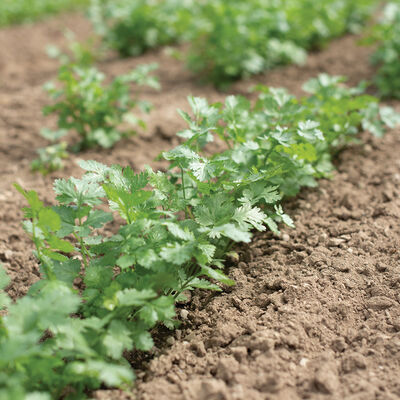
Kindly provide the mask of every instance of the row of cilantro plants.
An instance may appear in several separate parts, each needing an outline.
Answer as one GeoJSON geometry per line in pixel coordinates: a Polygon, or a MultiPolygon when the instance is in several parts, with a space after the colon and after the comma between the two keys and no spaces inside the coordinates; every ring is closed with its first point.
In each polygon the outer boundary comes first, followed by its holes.
{"type": "Polygon", "coordinates": [[[375,0],[247,0],[156,0],[150,2],[146,0],[93,0],[90,10],[90,15],[97,33],[101,35],[108,46],[117,50],[123,56],[138,55],[150,48],[179,42],[187,44],[188,49],[184,51],[182,57],[186,58],[188,67],[204,79],[222,87],[234,79],[258,73],[279,64],[295,63],[302,64],[305,60],[307,51],[321,48],[330,40],[347,32],[356,32],[363,25],[379,2],[375,0]]]}
{"type": "Polygon", "coordinates": [[[12,24],[34,21],[46,15],[58,13],[62,11],[69,11],[88,6],[91,0],[56,0],[58,1],[50,0],[1,0],[0,5],[0,26],[4,26],[12,24]]]}
{"type": "Polygon", "coordinates": [[[374,80],[375,84],[379,90],[381,96],[400,99],[400,8],[400,3],[398,0],[395,2],[391,2],[386,5],[378,22],[373,26],[372,31],[365,40],[366,45],[374,43],[378,45],[372,57],[372,62],[377,68],[376,76],[374,80]]]}
{"type": "MultiPolygon", "coordinates": [[[[62,398],[85,398],[89,391],[101,387],[130,387],[134,377],[128,361],[123,357],[124,351],[149,350],[153,345],[151,333],[156,326],[162,324],[172,329],[179,324],[173,305],[184,298],[186,291],[195,289],[222,290],[224,286],[234,284],[223,272],[223,260],[235,251],[235,244],[251,241],[252,231],[269,229],[279,235],[278,226],[281,222],[293,227],[292,219],[282,210],[281,199],[294,195],[304,186],[314,187],[318,178],[330,176],[332,171],[331,155],[347,144],[357,141],[357,133],[365,129],[380,137],[387,126],[393,127],[400,119],[389,107],[379,108],[376,98],[363,94],[364,87],[346,88],[342,78],[321,75],[303,86],[308,96],[297,100],[283,89],[270,89],[259,85],[259,99],[253,104],[243,97],[228,96],[224,104],[209,105],[203,98],[189,98],[192,115],[179,112],[189,127],[178,134],[183,143],[162,155],[170,167],[164,172],[147,169],[139,174],[117,165],[109,167],[94,161],[81,161],[81,167],[88,172],[80,179],[56,180],[54,186],[58,204],[51,207],[45,206],[35,191],[27,191],[16,185],[29,204],[25,211],[24,227],[34,242],[42,276],[25,297],[13,303],[3,289],[0,293],[0,399],[42,400],[62,398]],[[226,151],[211,154],[209,144],[215,140],[225,142],[226,151]]],[[[75,43],[76,63],[62,55],[59,79],[64,85],[62,90],[48,84],[47,90],[58,101],[44,111],[59,114],[59,132],[45,132],[53,140],[72,128],[80,134],[81,141],[75,145],[77,150],[95,145],[110,146],[123,135],[118,128],[136,103],[147,109],[148,105],[130,99],[127,86],[130,81],[157,87],[157,81],[147,74],[155,67],[143,67],[104,86],[102,75],[90,66],[91,53],[75,43]]],[[[378,85],[384,95],[397,95],[398,66],[393,60],[393,54],[399,51],[398,29],[391,22],[400,20],[398,6],[392,3],[385,10],[382,22],[374,31],[374,39],[383,42],[374,57],[383,65],[378,72],[378,85]],[[393,79],[392,92],[386,91],[388,79],[393,79]]],[[[0,274],[0,288],[5,288],[10,280],[3,270],[0,274]]],[[[128,120],[137,122],[131,115],[128,120]]]]}
{"type": "MultiPolygon", "coordinates": [[[[53,183],[58,205],[46,207],[35,191],[27,191],[15,185],[30,205],[25,210],[24,228],[35,244],[35,255],[40,263],[42,279],[32,286],[26,296],[12,303],[4,290],[0,292],[0,308],[8,311],[0,318],[0,399],[43,400],[62,398],[85,398],[89,391],[103,386],[114,387],[129,386],[135,377],[123,353],[134,349],[149,350],[153,345],[151,330],[160,324],[172,329],[179,323],[175,315],[174,303],[183,299],[186,291],[198,288],[218,291],[234,283],[223,273],[223,260],[235,250],[235,244],[251,240],[253,230],[263,231],[268,228],[278,234],[278,223],[294,226],[292,220],[282,209],[281,198],[295,195],[303,186],[314,187],[317,178],[330,176],[332,169],[332,154],[347,144],[356,141],[358,131],[367,130],[380,137],[387,126],[394,126],[399,117],[388,107],[379,108],[376,98],[363,94],[363,87],[347,88],[341,78],[321,75],[304,84],[309,96],[297,99],[282,89],[270,89],[260,86],[258,99],[253,105],[244,97],[228,96],[223,104],[209,105],[204,99],[189,97],[192,114],[179,112],[189,127],[178,134],[183,141],[179,146],[162,154],[170,164],[166,172],[154,171],[149,167],[141,173],[116,165],[110,167],[94,161],[81,161],[80,165],[86,172],[81,179],[58,179],[53,183]],[[206,149],[213,140],[225,141],[226,150],[212,155],[206,149]]],[[[9,281],[4,271],[0,273],[0,286],[4,289],[9,281]]]]}
{"type": "MultiPolygon", "coordinates": [[[[144,122],[131,112],[135,107],[144,112],[151,111],[151,103],[140,100],[139,87],[145,85],[155,89],[160,89],[158,79],[150,74],[157,68],[156,64],[142,65],[128,74],[119,76],[106,86],[105,75],[92,66],[103,49],[94,49],[93,42],[79,43],[70,38],[69,54],[64,54],[54,47],[49,46],[49,56],[59,59],[61,66],[59,70],[57,83],[50,82],[44,87],[55,103],[43,108],[44,115],[58,114],[58,130],[43,129],[40,134],[52,144],[38,150],[39,157],[32,164],[32,169],[45,174],[61,168],[70,151],[79,151],[95,146],[109,148],[122,138],[135,133],[135,125],[145,126],[144,122]],[[70,146],[64,138],[72,130],[78,134],[80,141],[70,146]],[[129,84],[136,83],[137,95],[132,99],[129,84]],[[127,129],[121,130],[123,123],[127,129]]],[[[381,96],[400,97],[400,73],[398,60],[400,55],[400,7],[398,3],[390,3],[383,11],[380,23],[374,25],[363,41],[367,44],[379,43],[378,49],[373,55],[371,62],[379,67],[374,82],[381,96]]],[[[164,3],[133,2],[112,4],[102,4],[103,15],[117,14],[119,23],[128,24],[130,28],[111,35],[117,23],[114,17],[110,26],[93,17],[96,26],[108,27],[105,31],[98,30],[110,41],[109,34],[117,41],[121,38],[139,46],[139,50],[130,52],[135,54],[148,48],[142,42],[149,32],[155,30],[154,23],[143,17],[143,26],[137,22],[137,18],[141,19],[145,7],[147,18],[161,19],[167,17],[183,29],[182,16],[176,9],[190,9],[191,3],[177,3],[169,0],[164,3]],[[133,19],[127,19],[129,14],[133,19]]],[[[323,36],[327,41],[334,33],[327,28],[325,37],[319,32],[322,26],[329,25],[324,17],[333,19],[332,23],[341,15],[347,15],[346,23],[340,28],[335,23],[337,35],[352,24],[348,21],[362,20],[360,12],[372,6],[373,1],[365,0],[358,2],[329,1],[313,4],[305,15],[313,22],[308,28],[311,33],[307,37],[321,43],[323,36]],[[318,21],[312,19],[310,15],[318,17],[318,21]],[[320,6],[326,11],[321,13],[320,6]]],[[[218,55],[222,55],[221,46],[233,57],[237,52],[247,62],[252,63],[252,59],[240,46],[230,50],[224,43],[210,39],[215,45],[214,49],[218,55]]],[[[221,25],[218,31],[226,32],[230,26],[224,18],[215,20],[206,12],[207,26],[213,26],[212,22],[220,21],[221,25]]],[[[292,13],[288,11],[294,5],[289,1],[280,11],[288,25],[297,26],[289,17],[292,13]]],[[[260,32],[251,36],[245,29],[236,33],[245,40],[262,34],[274,41],[272,33],[260,32]]],[[[241,62],[235,58],[222,61],[232,68],[240,68],[241,62]]],[[[273,20],[277,19],[275,13],[279,7],[275,3],[273,11],[269,8],[267,13],[273,20]]],[[[209,65],[211,74],[220,75],[218,65],[209,65]]],[[[266,60],[272,60],[275,53],[270,51],[265,53],[266,60]]],[[[283,51],[286,47],[278,40],[275,45],[283,51]]],[[[155,40],[152,45],[165,44],[164,40],[155,40]]],[[[240,2],[243,7],[254,7],[254,4],[240,2]]],[[[221,12],[226,13],[225,7],[231,7],[229,2],[223,7],[221,12]]],[[[297,54],[293,48],[288,48],[290,54],[297,54]]],[[[295,18],[301,18],[302,13],[294,13],[295,18]]],[[[202,57],[208,58],[207,52],[200,52],[202,57]]],[[[204,8],[208,3],[198,3],[204,8]]],[[[219,56],[212,55],[212,59],[217,60],[219,56]]],[[[298,30],[295,37],[301,38],[298,30]]],[[[98,15],[92,9],[92,15],[98,15]]],[[[190,12],[195,13],[196,7],[190,12]]],[[[196,61],[195,65],[202,65],[196,61]]]]}

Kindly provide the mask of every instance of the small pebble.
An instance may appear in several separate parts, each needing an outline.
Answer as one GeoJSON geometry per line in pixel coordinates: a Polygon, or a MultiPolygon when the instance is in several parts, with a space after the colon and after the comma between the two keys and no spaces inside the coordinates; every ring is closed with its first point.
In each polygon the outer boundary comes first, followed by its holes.
{"type": "Polygon", "coordinates": [[[373,310],[378,310],[376,311],[388,309],[393,306],[395,303],[394,301],[384,296],[375,296],[370,298],[367,302],[367,307],[373,310]]]}
{"type": "Polygon", "coordinates": [[[13,251],[9,249],[7,249],[6,251],[5,249],[4,256],[7,260],[11,260],[13,257],[13,251]]]}
{"type": "Polygon", "coordinates": [[[199,357],[203,357],[206,355],[206,351],[205,346],[203,341],[199,340],[199,341],[194,342],[191,347],[194,349],[199,357]]]}
{"type": "Polygon", "coordinates": [[[328,241],[328,246],[331,247],[335,247],[339,246],[346,241],[343,239],[337,238],[333,238],[328,241]]]}
{"type": "Polygon", "coordinates": [[[302,358],[300,361],[300,366],[305,367],[306,367],[309,361],[307,358],[302,358]]]}
{"type": "Polygon", "coordinates": [[[383,272],[387,271],[388,267],[387,269],[387,266],[379,262],[375,265],[377,271],[379,272],[383,272]]]}
{"type": "Polygon", "coordinates": [[[174,337],[168,337],[166,341],[168,345],[172,345],[171,346],[175,343],[175,341],[174,337]]]}

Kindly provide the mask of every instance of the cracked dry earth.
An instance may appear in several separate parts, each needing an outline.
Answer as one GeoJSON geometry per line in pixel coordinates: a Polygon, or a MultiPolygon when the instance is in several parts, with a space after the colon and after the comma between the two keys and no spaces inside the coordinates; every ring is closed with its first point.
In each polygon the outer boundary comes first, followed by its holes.
{"type": "MultiPolygon", "coordinates": [[[[151,356],[134,362],[137,376],[136,386],[131,394],[108,390],[99,391],[93,395],[98,399],[179,400],[283,400],[312,399],[388,400],[400,398],[400,130],[392,130],[382,141],[363,134],[364,144],[351,147],[340,154],[334,179],[321,181],[318,189],[306,190],[285,204],[286,210],[295,218],[296,230],[286,229],[279,238],[267,233],[256,234],[252,245],[239,248],[240,260],[229,265],[228,273],[238,283],[221,294],[194,292],[189,303],[177,309],[183,325],[175,332],[159,334],[151,356]]],[[[27,188],[35,188],[46,202],[53,201],[52,182],[57,177],[78,176],[82,173],[71,157],[64,170],[45,177],[32,174],[28,167],[36,148],[45,145],[38,135],[39,128],[55,122],[41,116],[40,108],[49,101],[40,89],[44,82],[56,76],[57,62],[46,58],[44,47],[50,43],[65,46],[61,28],[67,26],[84,39],[90,32],[88,22],[73,15],[54,18],[34,25],[10,28],[0,31],[0,258],[12,277],[9,293],[14,297],[20,297],[38,277],[37,263],[32,254],[32,244],[21,229],[23,199],[14,194],[10,184],[15,180],[27,188]]],[[[94,150],[81,154],[82,158],[133,166],[138,171],[147,163],[157,166],[152,160],[157,153],[176,145],[174,133],[183,127],[175,112],[175,108],[186,108],[186,97],[189,93],[218,101],[225,97],[209,86],[199,87],[178,61],[168,58],[162,49],[134,59],[120,60],[111,57],[99,66],[109,75],[127,72],[138,63],[160,61],[159,75],[164,90],[160,93],[146,92],[144,96],[155,104],[155,112],[149,116],[147,132],[120,143],[112,150],[94,150]]],[[[286,87],[298,96],[303,82],[321,72],[348,75],[350,84],[371,77],[373,72],[368,65],[370,50],[356,45],[357,38],[349,36],[336,41],[324,51],[310,56],[306,66],[282,68],[232,86],[232,93],[246,93],[249,84],[260,83],[286,87]]],[[[392,104],[400,110],[400,103],[392,104]]]]}

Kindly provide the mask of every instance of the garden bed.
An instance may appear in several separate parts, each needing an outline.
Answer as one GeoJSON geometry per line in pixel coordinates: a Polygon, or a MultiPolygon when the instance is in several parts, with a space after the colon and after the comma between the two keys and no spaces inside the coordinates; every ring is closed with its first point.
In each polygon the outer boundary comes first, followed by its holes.
{"type": "MultiPolygon", "coordinates": [[[[176,333],[163,334],[164,344],[153,350],[154,360],[142,362],[136,373],[138,377],[135,393],[139,399],[288,399],[307,398],[394,399],[400,396],[398,377],[400,369],[399,227],[400,209],[400,137],[398,131],[390,131],[382,141],[365,136],[365,145],[354,146],[344,151],[337,160],[338,170],[333,181],[323,181],[318,189],[304,190],[297,198],[286,202],[286,208],[295,219],[296,230],[287,230],[279,239],[270,233],[257,234],[252,244],[240,248],[241,260],[228,271],[238,284],[224,294],[196,293],[188,304],[179,308],[183,325],[176,333]]],[[[132,139],[121,141],[113,150],[92,150],[70,158],[64,171],[43,177],[30,172],[29,164],[35,156],[35,150],[44,144],[38,130],[50,121],[41,115],[41,108],[49,101],[41,88],[46,81],[55,77],[58,65],[44,54],[46,44],[66,45],[61,27],[68,26],[81,40],[89,35],[90,27],[83,18],[70,14],[33,25],[8,28],[0,31],[0,218],[0,258],[13,280],[8,292],[14,297],[22,296],[39,275],[37,263],[32,254],[33,245],[21,228],[23,200],[11,186],[12,182],[37,190],[41,199],[53,201],[52,183],[56,177],[80,176],[81,170],[73,161],[78,158],[93,159],[109,164],[131,165],[138,172],[146,164],[162,166],[153,160],[158,153],[176,145],[175,132],[184,127],[175,110],[179,108],[187,109],[186,98],[188,94],[205,97],[212,101],[220,101],[226,96],[209,86],[199,86],[180,63],[159,50],[140,57],[122,60],[110,56],[99,68],[111,76],[127,72],[138,64],[156,61],[161,65],[158,72],[162,86],[162,92],[145,91],[144,97],[154,103],[154,111],[147,117],[148,129],[132,139]]],[[[255,83],[286,87],[295,94],[301,94],[301,84],[321,72],[348,76],[351,84],[371,77],[373,72],[368,63],[369,49],[357,46],[357,37],[348,36],[333,42],[324,52],[311,55],[306,65],[282,68],[232,86],[229,92],[246,94],[249,86],[255,83]]],[[[100,398],[123,398],[127,396],[118,391],[102,391],[95,395],[100,398]]]]}

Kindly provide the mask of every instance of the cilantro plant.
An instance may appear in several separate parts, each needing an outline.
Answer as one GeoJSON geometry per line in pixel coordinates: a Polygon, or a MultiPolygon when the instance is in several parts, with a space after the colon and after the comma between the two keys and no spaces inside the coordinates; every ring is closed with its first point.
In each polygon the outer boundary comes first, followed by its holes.
{"type": "Polygon", "coordinates": [[[31,166],[32,171],[37,171],[44,175],[63,168],[64,164],[63,160],[68,157],[67,148],[67,142],[59,142],[61,143],[56,143],[37,150],[38,158],[32,161],[31,166]]]}
{"type": "Polygon", "coordinates": [[[56,142],[60,139],[67,133],[64,130],[54,131],[44,128],[40,133],[43,137],[51,142],[51,144],[43,148],[37,148],[38,158],[32,161],[31,166],[32,171],[37,171],[45,175],[52,172],[63,168],[64,164],[63,160],[68,157],[67,147],[67,143],[64,141],[56,142]]]}
{"type": "Polygon", "coordinates": [[[381,96],[388,97],[400,98],[400,66],[399,62],[400,56],[400,3],[391,2],[384,7],[383,15],[379,23],[373,27],[371,35],[364,41],[368,44],[376,43],[378,46],[371,59],[372,63],[378,67],[374,82],[378,88],[381,96]]]}
{"type": "Polygon", "coordinates": [[[258,73],[280,64],[295,63],[304,63],[306,56],[306,51],[320,48],[333,38],[348,32],[356,32],[371,13],[376,0],[358,0],[354,1],[332,0],[315,1],[311,0],[288,0],[283,2],[259,0],[207,0],[199,2],[191,1],[164,0],[160,1],[98,0],[93,3],[91,11],[92,19],[97,31],[108,45],[124,56],[140,54],[150,48],[177,42],[188,42],[188,50],[186,54],[188,67],[204,79],[217,85],[222,86],[235,79],[258,73]]]}
{"type": "MultiPolygon", "coordinates": [[[[149,167],[137,174],[129,167],[107,166],[95,161],[81,161],[80,165],[86,172],[81,179],[59,179],[54,182],[57,204],[51,207],[43,205],[35,191],[26,191],[16,185],[29,204],[25,211],[24,227],[34,242],[43,278],[33,286],[24,305],[24,315],[38,314],[38,318],[25,329],[34,329],[33,343],[37,343],[41,331],[48,334],[22,361],[16,359],[15,366],[0,376],[0,389],[7,395],[18,387],[25,393],[71,393],[75,396],[100,385],[120,385],[132,376],[122,355],[124,350],[148,350],[154,345],[150,331],[159,323],[173,329],[178,323],[173,304],[184,297],[186,291],[197,288],[219,291],[235,283],[223,272],[223,262],[228,253],[232,253],[235,243],[250,242],[253,231],[270,229],[278,235],[280,222],[293,227],[293,220],[283,211],[282,198],[295,195],[303,186],[316,186],[318,177],[329,177],[332,170],[331,152],[356,138],[357,133],[366,128],[376,135],[383,134],[385,122],[395,122],[395,114],[389,109],[380,109],[375,98],[362,94],[362,87],[348,89],[342,83],[342,78],[322,75],[304,85],[310,96],[298,100],[283,89],[258,87],[259,97],[255,104],[240,96],[228,96],[223,104],[209,105],[205,99],[189,97],[192,114],[179,111],[188,128],[178,134],[183,139],[179,146],[162,154],[171,164],[165,172],[153,170],[149,167]],[[218,138],[226,143],[225,151],[211,154],[206,150],[206,145],[218,138]],[[57,294],[66,295],[67,307],[59,309],[57,294]],[[107,228],[107,223],[113,223],[113,234],[107,228]],[[55,296],[47,305],[47,296],[55,296]],[[7,383],[16,381],[18,386],[7,383]]],[[[0,352],[14,358],[13,340],[19,340],[19,335],[12,335],[13,309],[10,305],[9,316],[3,318],[1,334],[9,332],[0,343],[0,352]]],[[[23,344],[29,339],[21,335],[23,344]]]]}
{"type": "Polygon", "coordinates": [[[43,111],[46,116],[53,113],[58,114],[58,125],[59,129],[67,131],[73,130],[79,134],[81,141],[73,146],[73,150],[78,151],[98,145],[105,148],[111,147],[123,137],[130,135],[134,133],[133,129],[122,130],[123,123],[134,123],[144,126],[143,122],[131,113],[132,108],[138,106],[144,111],[149,111],[150,107],[149,103],[138,99],[131,98],[130,91],[130,84],[145,85],[158,89],[159,85],[157,79],[148,74],[157,68],[156,64],[142,65],[128,74],[117,77],[108,86],[103,83],[105,76],[94,67],[81,66],[73,62],[66,62],[61,65],[58,76],[61,88],[51,82],[45,85],[45,89],[55,102],[54,104],[44,107],[43,111]]]}
{"type": "Polygon", "coordinates": [[[114,1],[104,0],[92,0],[89,15],[93,24],[95,31],[102,36],[106,45],[116,50],[123,56],[136,56],[151,48],[162,46],[179,41],[184,34],[186,29],[191,29],[188,24],[192,17],[189,10],[196,6],[196,2],[192,0],[158,0],[150,2],[146,0],[131,1],[127,0],[118,0],[114,1]]]}
{"type": "MultiPolygon", "coordinates": [[[[3,290],[10,280],[2,269],[0,269],[0,310],[8,313],[0,315],[0,398],[16,400],[36,399],[47,400],[62,398],[69,399],[85,398],[82,390],[99,388],[101,382],[109,386],[121,386],[130,384],[134,376],[127,361],[121,358],[117,359],[118,348],[111,342],[118,341],[123,331],[116,332],[120,326],[95,318],[87,319],[71,318],[70,315],[78,311],[81,300],[77,293],[61,280],[42,280],[41,291],[33,296],[29,294],[13,303],[3,290]]],[[[54,222],[47,219],[53,216],[41,216],[41,225],[54,226],[54,222]]]]}
{"type": "Polygon", "coordinates": [[[206,79],[219,86],[235,79],[259,73],[278,65],[291,63],[302,64],[306,58],[306,51],[320,48],[333,38],[347,32],[357,30],[362,22],[368,17],[373,1],[364,0],[351,2],[331,0],[318,1],[302,0],[291,0],[283,2],[256,0],[247,1],[237,0],[230,1],[219,0],[205,2],[197,18],[192,36],[188,59],[188,67],[206,79]]]}
{"type": "Polygon", "coordinates": [[[50,0],[2,0],[0,3],[0,26],[34,21],[44,16],[66,11],[72,10],[88,6],[89,0],[56,0],[58,1],[50,0]]]}
{"type": "Polygon", "coordinates": [[[62,64],[76,64],[82,67],[90,67],[102,57],[102,48],[97,48],[94,37],[90,37],[84,41],[77,41],[75,33],[71,31],[66,31],[64,35],[68,43],[68,50],[66,54],[56,46],[52,45],[47,46],[46,50],[47,54],[50,58],[57,59],[62,64]]]}

